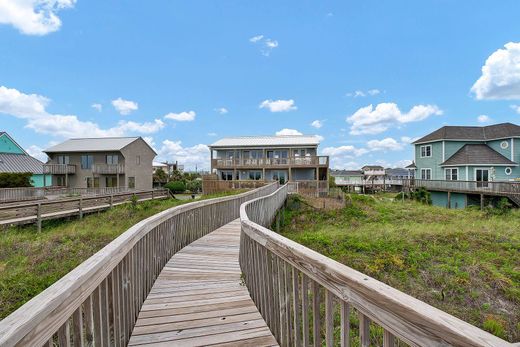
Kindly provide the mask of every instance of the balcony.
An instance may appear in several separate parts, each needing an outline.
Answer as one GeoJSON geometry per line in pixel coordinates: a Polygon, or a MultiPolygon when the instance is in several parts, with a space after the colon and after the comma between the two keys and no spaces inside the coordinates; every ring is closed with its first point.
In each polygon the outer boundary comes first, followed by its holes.
{"type": "Polygon", "coordinates": [[[124,174],[125,170],[123,164],[94,164],[92,167],[92,172],[96,174],[124,174]]]}
{"type": "Polygon", "coordinates": [[[307,157],[279,158],[240,159],[212,159],[212,167],[221,169],[222,168],[269,168],[292,167],[299,167],[303,168],[310,167],[314,168],[317,167],[328,167],[329,163],[329,156],[309,156],[307,157]]]}
{"type": "Polygon", "coordinates": [[[43,166],[43,170],[44,174],[75,174],[76,172],[76,165],[70,164],[44,164],[43,166]]]}

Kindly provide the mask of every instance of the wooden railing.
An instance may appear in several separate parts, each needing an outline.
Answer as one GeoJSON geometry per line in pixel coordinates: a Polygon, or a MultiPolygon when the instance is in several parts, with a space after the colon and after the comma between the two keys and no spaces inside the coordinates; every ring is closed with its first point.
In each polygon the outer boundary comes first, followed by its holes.
{"type": "Polygon", "coordinates": [[[233,180],[229,181],[219,180],[202,180],[202,188],[203,194],[213,194],[223,192],[231,191],[237,189],[252,189],[264,186],[269,183],[265,181],[261,180],[233,180]]]}
{"type": "Polygon", "coordinates": [[[213,159],[212,163],[212,167],[216,168],[237,167],[261,167],[283,166],[300,167],[312,167],[321,166],[328,167],[329,161],[329,156],[309,156],[307,157],[276,158],[240,159],[213,159]]]}
{"type": "Polygon", "coordinates": [[[412,346],[515,346],[444,312],[286,238],[268,229],[286,200],[288,187],[284,186],[270,195],[252,200],[241,206],[240,215],[242,228],[240,251],[240,265],[244,275],[244,279],[253,300],[281,346],[321,346],[323,338],[326,346],[349,346],[351,337],[351,318],[357,315],[358,323],[356,328],[360,346],[394,346],[400,341],[412,346]],[[339,341],[335,341],[334,331],[339,331],[339,341]],[[339,311],[339,320],[335,319],[335,314],[339,311]],[[377,330],[373,329],[374,324],[380,326],[377,330]]]}
{"type": "Polygon", "coordinates": [[[92,167],[92,172],[96,174],[122,174],[125,172],[125,168],[123,164],[94,164],[92,167]]]}
{"type": "Polygon", "coordinates": [[[76,165],[70,164],[44,164],[43,167],[44,174],[75,174],[76,170],[76,165]]]}
{"type": "Polygon", "coordinates": [[[429,190],[436,190],[474,193],[505,195],[520,195],[520,182],[490,181],[485,182],[473,181],[443,180],[430,180],[415,179],[411,180],[405,180],[405,185],[415,187],[423,187],[429,190]]]}
{"type": "Polygon", "coordinates": [[[190,203],[172,208],[139,222],[47,289],[0,322],[0,346],[122,346],[126,346],[142,305],[158,275],[168,261],[176,252],[199,238],[239,217],[239,206],[248,200],[272,193],[277,187],[276,183],[238,195],[190,203]]]}
{"type": "Polygon", "coordinates": [[[0,188],[0,203],[42,199],[48,197],[56,198],[79,195],[84,196],[90,196],[112,194],[135,191],[134,189],[123,187],[109,187],[87,188],[71,188],[55,186],[51,187],[30,187],[8,188],[0,188]]]}

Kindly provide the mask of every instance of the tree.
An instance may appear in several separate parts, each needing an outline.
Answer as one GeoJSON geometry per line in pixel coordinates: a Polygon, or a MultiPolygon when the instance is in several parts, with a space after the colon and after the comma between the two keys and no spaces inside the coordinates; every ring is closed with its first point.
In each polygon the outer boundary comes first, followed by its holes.
{"type": "Polygon", "coordinates": [[[168,178],[166,172],[161,168],[157,168],[159,169],[156,169],[153,176],[153,180],[157,182],[167,182],[168,178]]]}
{"type": "Polygon", "coordinates": [[[183,175],[177,170],[173,170],[173,171],[169,179],[171,181],[183,181],[183,175]]]}
{"type": "Polygon", "coordinates": [[[184,182],[182,181],[169,181],[164,187],[170,190],[171,192],[176,193],[182,193],[186,191],[186,186],[184,182]]]}
{"type": "Polygon", "coordinates": [[[202,181],[200,180],[194,179],[196,180],[188,181],[186,185],[187,189],[193,193],[195,193],[201,191],[202,187],[202,181]]]}

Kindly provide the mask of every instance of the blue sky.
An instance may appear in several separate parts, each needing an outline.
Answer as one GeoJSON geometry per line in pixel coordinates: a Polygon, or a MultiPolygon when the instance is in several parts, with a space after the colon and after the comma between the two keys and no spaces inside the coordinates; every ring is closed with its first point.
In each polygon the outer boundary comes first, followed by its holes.
{"type": "Polygon", "coordinates": [[[178,160],[188,167],[209,167],[209,153],[205,146],[224,136],[293,133],[322,135],[321,153],[331,155],[333,168],[356,168],[364,164],[403,165],[413,158],[410,141],[444,125],[482,125],[500,122],[520,122],[520,102],[520,2],[511,0],[495,1],[273,1],[181,1],[5,0],[0,3],[0,130],[7,131],[25,148],[39,158],[41,149],[69,137],[141,135],[151,142],[162,160],[178,160]]]}

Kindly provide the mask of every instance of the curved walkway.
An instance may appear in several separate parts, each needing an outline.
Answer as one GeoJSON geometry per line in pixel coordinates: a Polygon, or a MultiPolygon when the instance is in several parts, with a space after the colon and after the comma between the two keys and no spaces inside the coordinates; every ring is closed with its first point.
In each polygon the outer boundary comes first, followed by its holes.
{"type": "Polygon", "coordinates": [[[249,295],[247,288],[241,282],[241,272],[238,261],[240,238],[240,220],[235,220],[190,244],[173,256],[159,275],[143,305],[129,342],[129,346],[277,346],[276,341],[249,295]]]}

